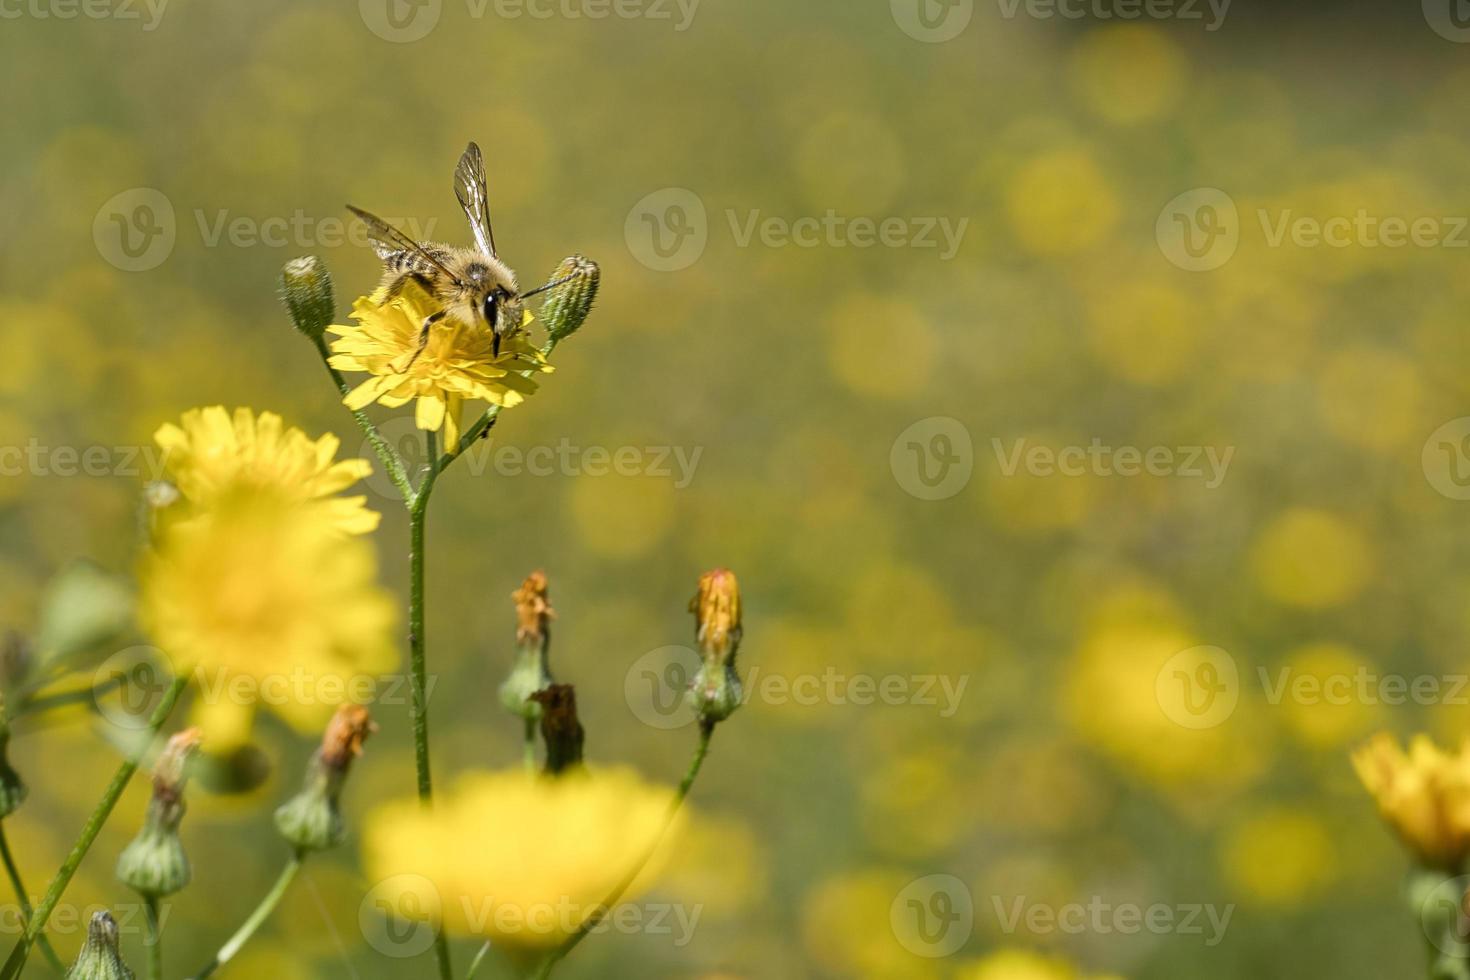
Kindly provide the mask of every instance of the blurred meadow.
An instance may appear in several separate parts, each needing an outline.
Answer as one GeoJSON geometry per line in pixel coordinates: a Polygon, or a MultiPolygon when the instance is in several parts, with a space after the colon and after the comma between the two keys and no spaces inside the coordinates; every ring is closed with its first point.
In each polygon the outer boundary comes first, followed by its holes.
{"type": "MultiPolygon", "coordinates": [[[[600,4],[596,0],[284,2],[0,0],[0,84],[7,93],[0,167],[0,611],[0,626],[33,632],[48,579],[79,557],[131,577],[153,431],[196,405],[253,406],[372,458],[308,343],[293,331],[276,293],[283,263],[316,253],[334,274],[339,324],[381,271],[365,241],[343,241],[349,202],[459,245],[470,241],[449,177],[467,139],[484,146],[498,246],[528,288],[576,251],[602,264],[598,311],[552,358],[558,370],[440,482],[429,526],[428,638],[435,776],[518,763],[521,731],[495,697],[513,650],[512,590],[536,567],[550,575],[557,678],[576,683],[591,759],[677,782],[694,736],[649,706],[675,671],[662,651],[693,642],[687,604],[700,571],[728,565],[744,586],[746,707],[721,726],[677,860],[653,896],[701,911],[693,936],[614,931],[578,949],[558,975],[726,980],[1151,980],[1307,976],[1378,980],[1419,970],[1423,938],[1397,896],[1406,862],[1354,777],[1346,753],[1375,731],[1427,731],[1453,745],[1470,731],[1470,340],[1466,339],[1470,46],[1436,4],[1381,5],[1166,4],[1126,19],[1112,5],[976,2],[718,0],[600,4]],[[1131,929],[1118,910],[1159,908],[1174,924],[1131,929]]],[[[271,766],[265,783],[243,796],[192,790],[183,833],[196,881],[170,902],[168,974],[203,963],[272,883],[285,853],[268,813],[296,784],[315,739],[263,711],[248,736],[271,766]]],[[[222,977],[426,977],[426,957],[384,955],[355,838],[312,863],[275,918],[222,977]]],[[[33,892],[60,862],[119,758],[95,716],[83,712],[16,732],[10,756],[33,790],[5,827],[33,892]]],[[[66,896],[52,937],[66,960],[81,943],[85,909],[132,900],[111,870],[148,801],[137,778],[66,896]]],[[[412,742],[401,688],[345,791],[352,832],[375,802],[412,792],[412,742]]],[[[366,481],[385,584],[406,596],[407,517],[380,471],[366,481]]],[[[410,445],[412,412],[372,409],[387,433],[410,445]]],[[[123,948],[141,962],[136,921],[123,948]]]]}

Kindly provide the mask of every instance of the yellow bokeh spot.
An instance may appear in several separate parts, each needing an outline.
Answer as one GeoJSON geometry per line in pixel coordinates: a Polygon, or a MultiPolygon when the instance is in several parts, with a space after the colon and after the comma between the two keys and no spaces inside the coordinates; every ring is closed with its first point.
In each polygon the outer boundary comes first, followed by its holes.
{"type": "Polygon", "coordinates": [[[1020,949],[1004,949],[989,955],[960,969],[955,980],[1120,980],[1113,976],[1085,975],[1069,962],[1060,958],[1020,949]]]}
{"type": "Polygon", "coordinates": [[[882,977],[886,980],[927,980],[945,975],[935,960],[921,958],[902,945],[891,927],[891,906],[910,881],[907,876],[878,870],[862,870],[835,876],[817,885],[805,898],[802,916],[802,931],[808,953],[817,964],[833,974],[848,976],[882,977]]]}
{"type": "Polygon", "coordinates": [[[1220,857],[1225,875],[1244,896],[1264,905],[1286,907],[1297,905],[1331,882],[1336,856],[1331,837],[1321,821],[1307,813],[1283,808],[1272,808],[1252,815],[1232,829],[1221,844],[1220,857]]]}
{"type": "Polygon", "coordinates": [[[1356,346],[1335,353],[1326,364],[1318,383],[1318,408],[1329,430],[1344,443],[1386,453],[1412,445],[1416,448],[1423,435],[1419,413],[1421,406],[1421,386],[1418,372],[1411,359],[1392,351],[1356,346]]]}
{"type": "Polygon", "coordinates": [[[1095,245],[1112,229],[1119,215],[1119,204],[1111,184],[1090,153],[1080,148],[1045,152],[1025,162],[1010,182],[1006,192],[1006,206],[1012,229],[1023,248],[1037,255],[1048,256],[1070,254],[1095,245]]]}
{"type": "Polygon", "coordinates": [[[1078,44],[1072,59],[1072,83],[1079,99],[1092,111],[1108,121],[1121,124],[1133,124],[1164,117],[1176,107],[1184,94],[1183,80],[1187,64],[1176,44],[1156,28],[1133,24],[1106,27],[1092,32],[1078,44]]]}
{"type": "Polygon", "coordinates": [[[674,491],[669,481],[644,477],[582,477],[572,481],[569,500],[570,510],[586,548],[597,554],[614,558],[629,558],[646,553],[665,536],[674,519],[674,491]]]}
{"type": "Polygon", "coordinates": [[[1334,644],[1322,643],[1301,647],[1291,652],[1282,666],[1269,672],[1271,689],[1268,695],[1279,700],[1289,727],[1305,743],[1322,748],[1332,748],[1356,741],[1378,726],[1380,719],[1379,698],[1383,695],[1373,683],[1377,676],[1370,664],[1349,648],[1334,644]]]}
{"type": "Polygon", "coordinates": [[[932,328],[923,315],[910,303],[868,293],[855,293],[837,303],[826,319],[828,338],[828,361],[834,376],[854,392],[864,395],[895,398],[913,395],[928,381],[937,352],[937,342],[932,328]]]}
{"type": "Polygon", "coordinates": [[[1134,383],[1145,384],[1165,383],[1184,373],[1197,346],[1199,311],[1180,290],[1162,281],[1136,280],[1121,283],[1094,297],[1088,305],[1088,337],[1093,352],[1112,374],[1134,383]]]}
{"type": "Polygon", "coordinates": [[[1314,609],[1327,608],[1349,600],[1364,588],[1373,572],[1373,557],[1369,543],[1359,530],[1341,518],[1324,511],[1299,508],[1281,514],[1259,534],[1252,551],[1252,564],[1256,580],[1265,594],[1283,604],[1314,609]]]}

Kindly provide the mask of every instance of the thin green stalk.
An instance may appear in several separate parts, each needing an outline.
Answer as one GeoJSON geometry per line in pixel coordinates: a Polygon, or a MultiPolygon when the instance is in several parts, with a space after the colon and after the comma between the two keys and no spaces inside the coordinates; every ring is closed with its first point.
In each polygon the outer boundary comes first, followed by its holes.
{"type": "MultiPolygon", "coordinates": [[[[390,479],[407,501],[413,497],[414,491],[408,478],[405,465],[397,452],[380,433],[368,415],[362,410],[353,410],[351,414],[368,439],[374,451],[383,465],[390,479]]],[[[341,394],[345,396],[353,390],[352,386],[330,362],[331,353],[323,336],[317,336],[313,340],[327,371],[341,394]]]]}
{"type": "Polygon", "coordinates": [[[148,980],[162,980],[163,973],[162,960],[162,942],[158,900],[156,896],[144,896],[145,906],[145,920],[146,928],[145,941],[148,951],[148,980]]]}
{"type": "MultiPolygon", "coordinates": [[[[5,835],[3,821],[0,821],[0,857],[3,861],[8,876],[14,888],[22,913],[23,925],[29,922],[33,912],[29,899],[29,893],[24,884],[5,835]]],[[[64,975],[67,968],[61,960],[46,935],[42,934],[38,938],[38,944],[49,963],[59,973],[64,975]]]]}
{"type": "Polygon", "coordinates": [[[48,695],[43,697],[34,695],[22,703],[16,713],[17,717],[32,715],[82,702],[92,702],[127,682],[126,675],[114,677],[96,685],[48,695]]]}
{"type": "Polygon", "coordinates": [[[171,712],[188,682],[188,676],[174,679],[149,719],[148,738],[143,745],[121,764],[82,830],[77,842],[55,875],[23,934],[0,972],[0,980],[13,980],[18,977],[27,957],[30,947],[44,930],[52,912],[62,896],[80,864],[111,814],[152,740],[171,712]]]}
{"type": "Polygon", "coordinates": [[[486,958],[491,949],[492,945],[490,941],[486,941],[482,946],[471,963],[464,980],[472,980],[482,963],[486,958]]]}
{"type": "Polygon", "coordinates": [[[274,885],[232,937],[220,948],[211,962],[196,974],[194,980],[203,980],[234,957],[272,913],[286,893],[303,864],[305,857],[303,852],[296,852],[285,866],[274,885]]]}
{"type": "Polygon", "coordinates": [[[660,845],[690,792],[708,755],[715,725],[701,721],[699,741],[689,767],[670,806],[665,823],[651,847],[571,937],[563,945],[545,955],[531,980],[544,980],[549,977],[556,963],[563,959],[605,919],[637,879],[660,845]]]}

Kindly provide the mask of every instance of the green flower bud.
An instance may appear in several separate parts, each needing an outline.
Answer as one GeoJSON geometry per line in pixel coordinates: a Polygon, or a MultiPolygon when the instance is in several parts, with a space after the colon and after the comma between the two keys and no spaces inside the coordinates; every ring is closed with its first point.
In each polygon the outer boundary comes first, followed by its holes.
{"type": "Polygon", "coordinates": [[[340,810],[340,795],[352,760],[361,755],[364,741],[376,728],[366,708],[360,705],[345,704],[340,707],[329,724],[319,750],[313,755],[302,790],[275,811],[277,831],[300,852],[324,850],[339,845],[346,836],[346,826],[340,810]]]}
{"type": "Polygon", "coordinates": [[[134,975],[123,961],[120,953],[117,923],[107,910],[99,910],[93,916],[89,924],[87,938],[75,963],[67,973],[67,980],[134,980],[134,975]]]}
{"type": "Polygon", "coordinates": [[[733,573],[724,569],[717,569],[700,576],[698,592],[689,606],[696,618],[696,640],[702,661],[691,684],[688,696],[703,725],[712,725],[728,718],[742,703],[743,687],[734,664],[743,632],[738,583],[733,573]]]}
{"type": "Polygon", "coordinates": [[[183,889],[191,880],[191,868],[178,833],[179,827],[186,809],[183,792],[187,776],[186,765],[201,743],[201,733],[196,727],[174,734],[155,763],[152,794],[143,827],[138,835],[122,852],[117,863],[116,874],[121,881],[142,895],[155,898],[173,894],[183,889]]]}
{"type": "Polygon", "coordinates": [[[500,700],[510,712],[529,722],[541,717],[541,707],[533,696],[553,685],[553,679],[549,669],[549,622],[555,615],[548,602],[548,581],[544,572],[536,571],[526,578],[521,587],[512,593],[517,615],[516,651],[510,673],[499,689],[500,700]]]}
{"type": "Polygon", "coordinates": [[[551,282],[565,281],[550,289],[541,311],[540,315],[552,340],[558,342],[576,332],[591,314],[600,282],[600,270],[597,264],[580,255],[574,255],[564,260],[553,275],[551,282]]]}
{"type": "Polygon", "coordinates": [[[306,256],[289,261],[284,267],[281,279],[282,296],[297,330],[312,340],[319,340],[333,320],[335,313],[332,279],[324,263],[318,256],[306,256]]]}

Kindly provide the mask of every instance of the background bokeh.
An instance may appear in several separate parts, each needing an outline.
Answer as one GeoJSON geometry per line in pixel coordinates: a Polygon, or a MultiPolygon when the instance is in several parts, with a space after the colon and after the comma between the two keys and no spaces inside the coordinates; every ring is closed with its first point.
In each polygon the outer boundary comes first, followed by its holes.
{"type": "MultiPolygon", "coordinates": [[[[336,275],[340,312],[378,276],[371,250],[331,239],[347,201],[466,242],[449,175],[468,138],[486,147],[498,244],[528,285],[576,250],[602,263],[601,304],[537,396],[504,416],[490,445],[441,479],[431,520],[429,628],[437,773],[515,764],[520,730],[494,700],[514,635],[509,593],[533,567],[551,574],[557,675],[577,684],[592,757],[675,782],[694,735],[649,724],[636,692],[651,651],[691,641],[687,603],[700,570],[728,564],[745,588],[747,674],[964,682],[960,704],[795,704],[759,694],[721,730],[694,799],[698,819],[680,870],[656,895],[703,908],[690,945],[652,934],[599,936],[565,964],[565,977],[1035,979],[1069,974],[983,958],[1003,948],[1040,950],[1093,977],[1415,976],[1424,940],[1397,895],[1405,862],[1354,781],[1345,751],[1377,728],[1460,739],[1470,719],[1470,570],[1466,570],[1470,344],[1464,331],[1470,50],[1443,6],[1236,3],[1225,15],[1120,17],[1105,3],[1070,18],[998,2],[705,0],[686,16],[673,3],[630,5],[644,16],[570,17],[596,3],[510,4],[170,0],[163,8],[8,3],[0,29],[0,447],[107,447],[107,472],[68,475],[61,456],[9,468],[0,484],[0,620],[33,631],[45,581],[77,556],[129,575],[138,549],[139,448],[159,424],[198,404],[253,405],[361,451],[361,438],[274,295],[286,259],[320,253],[336,275]],[[1232,909],[1223,938],[1172,930],[1007,926],[1020,904],[1232,909]],[[498,473],[496,451],[675,446],[696,468],[629,475],[498,473]],[[1162,476],[1009,464],[1023,446],[1231,451],[1221,480],[1191,475],[1181,450],[1162,476]],[[973,929],[952,952],[898,927],[912,881],[953,875],[973,904],[973,929]],[[780,224],[829,215],[902,220],[888,245],[823,228],[811,246],[781,245],[780,224]],[[1418,242],[1391,246],[1357,215],[1427,224],[1418,242]],[[1382,678],[1440,680],[1437,693],[1393,705],[1382,678]],[[909,234],[965,222],[957,248],[924,247],[909,234]],[[1350,219],[1333,245],[1277,227],[1350,219]],[[1352,679],[1337,697],[1312,696],[1311,679],[1352,679]]],[[[252,735],[274,765],[267,784],[242,798],[196,793],[184,830],[197,881],[171,904],[169,972],[179,976],[204,961],[271,883],[283,857],[268,811],[296,782],[312,739],[264,716],[252,735]]],[[[229,976],[424,977],[427,961],[381,956],[363,936],[358,911],[369,889],[351,845],[319,860],[229,976]]],[[[33,890],[43,887],[117,760],[94,718],[20,731],[11,751],[34,796],[6,825],[33,890]]],[[[347,792],[349,814],[412,787],[407,709],[389,705],[347,792]]],[[[110,870],[146,804],[137,780],[67,896],[74,926],[56,944],[74,952],[80,908],[130,901],[110,870]]],[[[403,592],[407,521],[383,494],[377,544],[389,585],[403,592]]]]}

